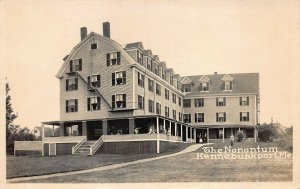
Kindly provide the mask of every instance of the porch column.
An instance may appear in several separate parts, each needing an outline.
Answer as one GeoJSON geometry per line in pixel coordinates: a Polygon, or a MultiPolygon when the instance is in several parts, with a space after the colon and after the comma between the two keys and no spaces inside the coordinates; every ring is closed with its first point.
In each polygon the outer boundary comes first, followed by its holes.
{"type": "MultiPolygon", "coordinates": [[[[159,139],[160,141],[159,136],[159,117],[157,117],[156,120],[156,125],[157,133],[156,131],[157,135],[157,153],[160,153],[160,143],[159,139]]],[[[164,121],[164,126],[165,124],[165,119],[164,121]]]]}
{"type": "MultiPolygon", "coordinates": [[[[163,131],[165,135],[166,129],[166,121],[167,120],[163,119],[164,123],[163,121],[163,130],[165,131],[163,131]]],[[[158,131],[159,131],[159,130],[158,129],[158,131]]]]}
{"type": "Polygon", "coordinates": [[[240,131],[240,126],[239,128],[239,133],[240,131]]]}
{"type": "Polygon", "coordinates": [[[193,134],[193,128],[190,127],[190,141],[193,142],[193,136],[192,138],[193,134]]]}
{"type": "Polygon", "coordinates": [[[54,125],[52,125],[52,137],[54,137],[55,132],[54,125]]]}
{"type": "Polygon", "coordinates": [[[183,141],[183,125],[181,123],[180,127],[181,125],[181,141],[183,141]]]}
{"type": "Polygon", "coordinates": [[[169,121],[169,125],[170,137],[172,134],[172,126],[171,121],[169,121]]]}
{"type": "Polygon", "coordinates": [[[257,136],[256,127],[254,127],[254,139],[256,143],[257,141],[257,136]]]}
{"type": "Polygon", "coordinates": [[[82,136],[87,136],[87,121],[82,121],[82,136]]]}
{"type": "Polygon", "coordinates": [[[207,128],[207,143],[209,143],[209,128],[207,128]]]}
{"type": "Polygon", "coordinates": [[[45,131],[44,124],[42,124],[41,128],[42,126],[42,132],[41,134],[42,142],[45,136],[45,132],[43,131],[45,131]]]}
{"type": "Polygon", "coordinates": [[[103,135],[107,135],[108,127],[108,121],[106,120],[102,120],[102,125],[103,129],[102,127],[103,131],[103,135]]]}
{"type": "Polygon", "coordinates": [[[135,131],[135,122],[134,118],[130,118],[128,119],[129,121],[129,134],[135,134],[134,129],[135,131]]]}
{"type": "Polygon", "coordinates": [[[66,136],[65,135],[65,127],[64,122],[60,122],[60,137],[66,136]]]}
{"type": "Polygon", "coordinates": [[[223,144],[225,141],[225,131],[223,126],[223,138],[222,136],[223,140],[223,144]]]}
{"type": "Polygon", "coordinates": [[[175,135],[176,137],[178,133],[177,128],[177,122],[175,122],[175,135]]]}
{"type": "Polygon", "coordinates": [[[186,134],[185,132],[186,136],[186,141],[188,141],[188,127],[186,125],[186,134]]]}
{"type": "Polygon", "coordinates": [[[196,128],[194,128],[194,139],[196,144],[197,142],[196,139],[197,141],[196,136],[196,128]]]}

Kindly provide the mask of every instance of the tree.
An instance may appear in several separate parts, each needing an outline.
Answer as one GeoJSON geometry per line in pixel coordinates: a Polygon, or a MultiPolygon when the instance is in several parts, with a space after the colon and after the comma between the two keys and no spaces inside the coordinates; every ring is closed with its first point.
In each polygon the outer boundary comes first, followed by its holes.
{"type": "Polygon", "coordinates": [[[14,113],[11,102],[11,97],[9,94],[10,89],[8,83],[6,83],[6,152],[9,153],[13,153],[14,151],[14,141],[22,141],[27,140],[31,141],[34,140],[34,135],[30,133],[30,131],[27,127],[21,128],[20,125],[14,125],[12,124],[15,119],[17,118],[17,114],[14,113]]]}
{"type": "Polygon", "coordinates": [[[17,114],[14,114],[14,113],[11,102],[11,96],[9,94],[10,88],[8,83],[6,83],[6,132],[14,132],[14,128],[12,126],[11,128],[13,121],[17,118],[17,114]]]}

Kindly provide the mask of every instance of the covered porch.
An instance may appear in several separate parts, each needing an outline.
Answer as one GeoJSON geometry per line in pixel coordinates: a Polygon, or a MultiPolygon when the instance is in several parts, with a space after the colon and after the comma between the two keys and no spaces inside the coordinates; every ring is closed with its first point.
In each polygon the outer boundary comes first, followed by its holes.
{"type": "Polygon", "coordinates": [[[235,125],[230,125],[226,126],[209,126],[198,128],[197,129],[196,133],[197,143],[206,143],[229,142],[230,140],[230,136],[233,135],[235,139],[236,141],[238,132],[242,133],[244,137],[243,138],[244,141],[252,141],[256,142],[257,140],[257,127],[255,126],[235,125]]]}
{"type": "Polygon", "coordinates": [[[83,143],[82,135],[86,141],[95,141],[101,138],[104,143],[119,142],[151,142],[155,142],[156,153],[161,152],[160,146],[165,142],[182,142],[189,143],[196,142],[196,129],[193,127],[184,123],[180,122],[161,116],[135,116],[137,117],[119,118],[110,118],[99,120],[88,120],[68,121],[44,122],[42,128],[43,141],[49,143],[50,140],[54,143],[61,143],[65,141],[70,141],[64,138],[73,138],[72,142],[83,143]],[[55,127],[59,129],[59,137],[45,137],[44,130],[45,125],[51,125],[53,129],[53,134],[55,127]]]}

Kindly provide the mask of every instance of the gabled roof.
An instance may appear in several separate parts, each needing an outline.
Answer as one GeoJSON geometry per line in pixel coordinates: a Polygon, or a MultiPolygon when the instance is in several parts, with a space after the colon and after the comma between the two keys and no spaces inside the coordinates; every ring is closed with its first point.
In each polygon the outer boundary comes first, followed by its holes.
{"type": "Polygon", "coordinates": [[[144,50],[143,53],[144,56],[148,56],[152,58],[152,52],[149,48],[149,50],[144,50]]]}
{"type": "Polygon", "coordinates": [[[128,49],[137,48],[143,51],[144,51],[144,48],[142,42],[137,42],[133,43],[130,43],[125,45],[125,48],[128,49]]]}
{"type": "Polygon", "coordinates": [[[234,79],[228,74],[227,74],[221,79],[224,81],[232,81],[234,79]]]}
{"type": "Polygon", "coordinates": [[[187,77],[184,77],[181,81],[182,84],[188,84],[192,83],[192,80],[187,77]]]}
{"type": "Polygon", "coordinates": [[[133,64],[136,63],[130,56],[122,47],[122,46],[113,40],[109,38],[103,36],[93,32],[91,32],[87,37],[76,45],[69,54],[69,55],[66,59],[64,63],[61,67],[56,76],[58,78],[59,78],[63,76],[64,71],[69,64],[69,61],[72,60],[73,57],[76,52],[84,45],[90,41],[90,38],[95,37],[99,38],[102,40],[110,42],[113,46],[117,49],[127,58],[128,62],[133,64]]]}
{"type": "MultiPolygon", "coordinates": [[[[206,76],[209,80],[210,85],[209,92],[202,95],[213,94],[224,94],[245,93],[252,93],[256,94],[259,93],[259,73],[236,73],[238,74],[219,74],[205,75],[206,76]],[[229,92],[223,91],[224,87],[224,80],[222,80],[224,77],[227,78],[227,75],[230,75],[231,78],[234,78],[233,83],[233,88],[231,92],[229,92]]],[[[184,84],[183,82],[187,82],[189,80],[193,83],[191,93],[187,94],[190,95],[201,95],[199,91],[200,87],[200,83],[199,81],[204,75],[193,75],[195,76],[183,76],[181,82],[184,84]]]]}
{"type": "Polygon", "coordinates": [[[201,82],[209,82],[209,78],[205,75],[204,75],[198,80],[201,82]]]}
{"type": "Polygon", "coordinates": [[[159,60],[159,56],[157,55],[153,55],[153,59],[157,62],[161,62],[159,60]]]}

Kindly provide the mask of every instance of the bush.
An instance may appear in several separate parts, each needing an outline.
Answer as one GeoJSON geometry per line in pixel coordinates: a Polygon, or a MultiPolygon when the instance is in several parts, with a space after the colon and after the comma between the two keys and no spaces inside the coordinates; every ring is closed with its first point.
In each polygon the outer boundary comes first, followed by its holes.
{"type": "Polygon", "coordinates": [[[240,142],[243,140],[244,136],[242,132],[238,132],[237,135],[237,141],[240,142]]]}

